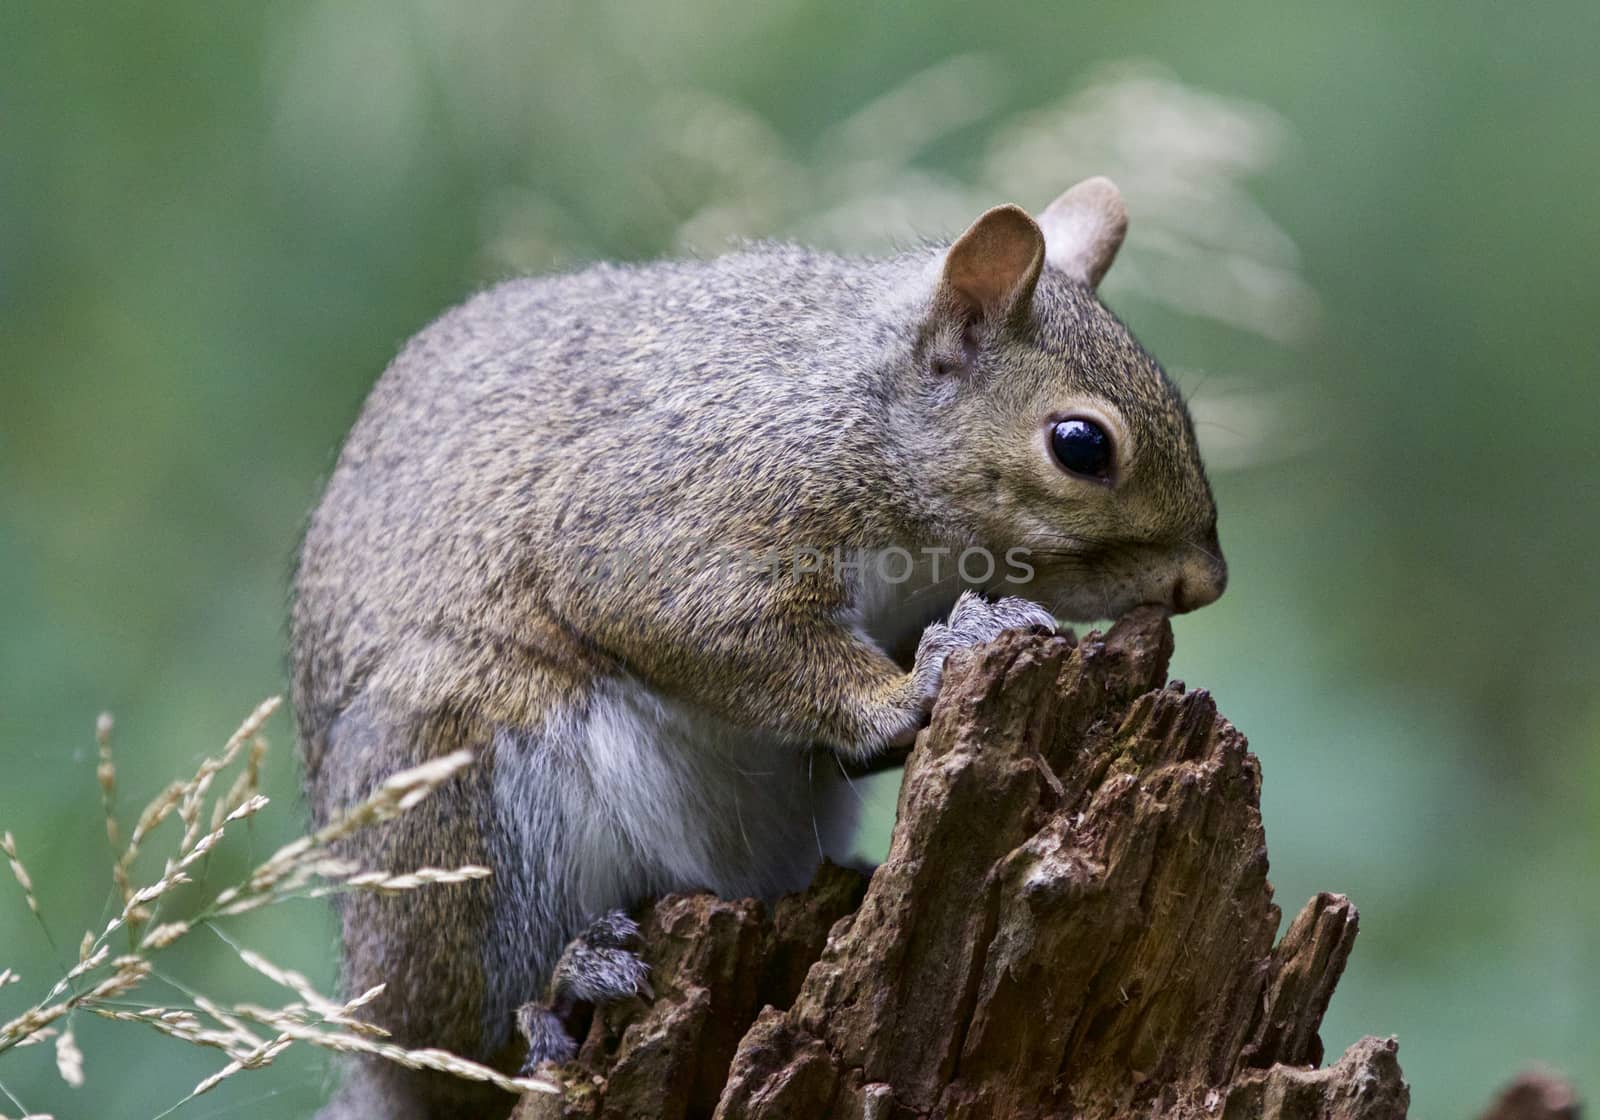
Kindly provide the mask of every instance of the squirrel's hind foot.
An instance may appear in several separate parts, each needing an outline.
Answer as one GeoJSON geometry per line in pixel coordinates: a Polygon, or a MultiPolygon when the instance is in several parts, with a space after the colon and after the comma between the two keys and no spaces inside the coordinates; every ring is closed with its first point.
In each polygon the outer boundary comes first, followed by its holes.
{"type": "Polygon", "coordinates": [[[604,1004],[618,1002],[638,995],[653,1000],[653,993],[648,982],[649,966],[626,946],[636,942],[640,927],[623,912],[618,909],[601,916],[568,945],[557,962],[550,981],[550,1006],[559,1008],[577,1002],[604,1004]]]}
{"type": "Polygon", "coordinates": [[[636,942],[640,927],[621,910],[614,910],[596,919],[565,948],[552,973],[546,1002],[525,1004],[517,1013],[518,1027],[529,1047],[523,1070],[527,1074],[543,1061],[566,1062],[574,1057],[578,1048],[563,1022],[576,1004],[606,1005],[641,996],[649,1000],[655,997],[648,981],[649,966],[626,946],[636,942]]]}
{"type": "Polygon", "coordinates": [[[578,1046],[559,1017],[548,1007],[539,1003],[527,1003],[518,1010],[516,1018],[518,1029],[529,1047],[520,1072],[523,1077],[534,1074],[538,1066],[544,1062],[565,1063],[576,1057],[578,1046]]]}

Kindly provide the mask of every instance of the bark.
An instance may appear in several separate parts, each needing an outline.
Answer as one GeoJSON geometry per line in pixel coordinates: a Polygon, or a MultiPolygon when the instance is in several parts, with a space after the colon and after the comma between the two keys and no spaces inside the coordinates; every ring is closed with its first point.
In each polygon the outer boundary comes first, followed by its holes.
{"type": "Polygon", "coordinates": [[[519,1118],[777,1118],[1186,1117],[1376,1120],[1405,1116],[1408,1098],[1393,1040],[1363,1039],[1325,1070],[1318,1027],[1357,933],[1357,911],[1344,897],[1322,893],[1308,902],[1280,939],[1259,809],[1260,764],[1208,695],[1165,680],[1173,636],[1159,612],[1138,612],[1084,641],[1015,633],[950,661],[934,717],[907,761],[889,858],[869,878],[826,865],[810,889],[769,909],[754,901],[674,894],[650,904],[641,916],[655,999],[595,1012],[578,1059],[556,1072],[563,1096],[533,1095],[521,1102],[519,1118]]]}

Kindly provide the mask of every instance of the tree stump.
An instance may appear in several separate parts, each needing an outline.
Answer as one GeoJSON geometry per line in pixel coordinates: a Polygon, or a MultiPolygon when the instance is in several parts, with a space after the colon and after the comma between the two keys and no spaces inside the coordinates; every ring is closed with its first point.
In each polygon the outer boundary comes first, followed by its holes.
{"type": "Polygon", "coordinates": [[[562,1095],[531,1094],[519,1107],[520,1120],[576,1118],[767,1120],[1024,1117],[1387,1120],[1404,1116],[1409,1098],[1392,1039],[1364,1038],[1326,1070],[1317,1029],[1357,934],[1356,908],[1337,894],[1313,897],[1280,938],[1259,808],[1260,764],[1206,693],[1165,681],[1173,637],[1165,616],[1151,609],[1083,639],[1015,633],[950,660],[934,716],[908,758],[889,857],[870,877],[826,865],[808,890],[767,908],[755,901],[675,894],[650,903],[641,916],[655,999],[594,1013],[577,1060],[555,1071],[562,1095]]]}

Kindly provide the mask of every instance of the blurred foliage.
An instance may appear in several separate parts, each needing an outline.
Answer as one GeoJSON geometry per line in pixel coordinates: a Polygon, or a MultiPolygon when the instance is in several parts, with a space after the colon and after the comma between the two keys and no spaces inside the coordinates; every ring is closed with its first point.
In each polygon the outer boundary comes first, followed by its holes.
{"type": "MultiPolygon", "coordinates": [[[[125,802],[136,805],[209,750],[261,696],[282,686],[285,588],[299,526],[366,389],[404,337],[477,286],[510,272],[721,246],[732,235],[784,234],[860,250],[954,231],[989,202],[1038,206],[1078,176],[1106,171],[1124,177],[1134,221],[1111,301],[1192,392],[1213,457],[1233,586],[1218,606],[1179,621],[1178,675],[1211,688],[1262,756],[1274,882],[1290,911],[1318,888],[1350,893],[1364,930],[1323,1032],[1331,1052],[1365,1032],[1398,1033],[1418,1116],[1468,1115],[1526,1060],[1547,1058],[1600,1096],[1600,656],[1594,640],[1600,439],[1593,374],[1600,163],[1600,10],[1591,4],[1231,5],[1224,14],[1187,5],[732,3],[179,2],[63,3],[0,6],[0,823],[17,834],[60,949],[52,948],[0,883],[0,962],[42,980],[110,900],[95,782],[94,714],[117,711],[125,802]]],[[[0,1079],[31,1108],[60,1115],[157,1115],[218,1064],[176,1046],[82,1023],[87,1085],[66,1089],[43,1052],[20,1055],[0,1079]]],[[[305,1115],[324,1091],[324,1066],[304,1061],[229,1082],[182,1115],[305,1115]]],[[[310,903],[259,916],[236,932],[325,983],[332,977],[333,923],[310,903]]],[[[183,955],[174,969],[198,986],[237,963],[222,942],[183,955]]],[[[880,788],[865,848],[881,847],[893,790],[880,788]]],[[[280,749],[268,790],[288,805],[296,784],[280,749]]]]}

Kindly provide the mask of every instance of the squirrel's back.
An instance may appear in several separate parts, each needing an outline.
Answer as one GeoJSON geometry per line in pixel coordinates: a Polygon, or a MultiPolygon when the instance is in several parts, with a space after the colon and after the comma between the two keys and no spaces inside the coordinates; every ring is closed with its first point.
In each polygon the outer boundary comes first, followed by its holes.
{"type": "MultiPolygon", "coordinates": [[[[544,592],[553,545],[592,537],[621,554],[636,535],[760,543],[771,538],[775,519],[803,522],[814,481],[839,502],[850,487],[889,486],[888,473],[862,470],[880,452],[882,409],[869,377],[880,352],[911,348],[915,336],[892,311],[933,253],[855,260],[785,245],[762,245],[712,260],[593,266],[571,274],[502,282],[450,310],[408,342],[373,389],[308,528],[296,578],[296,689],[308,766],[318,766],[325,726],[354,691],[400,658],[427,663],[430,642],[469,631],[482,665],[451,656],[453,669],[417,686],[414,701],[450,703],[455,692],[504,678],[482,668],[524,647],[546,662],[586,676],[604,655],[549,614],[528,608],[544,592]],[[730,480],[748,500],[727,501],[730,480]]],[[[508,709],[539,710],[545,696],[507,696],[508,709]]]]}

